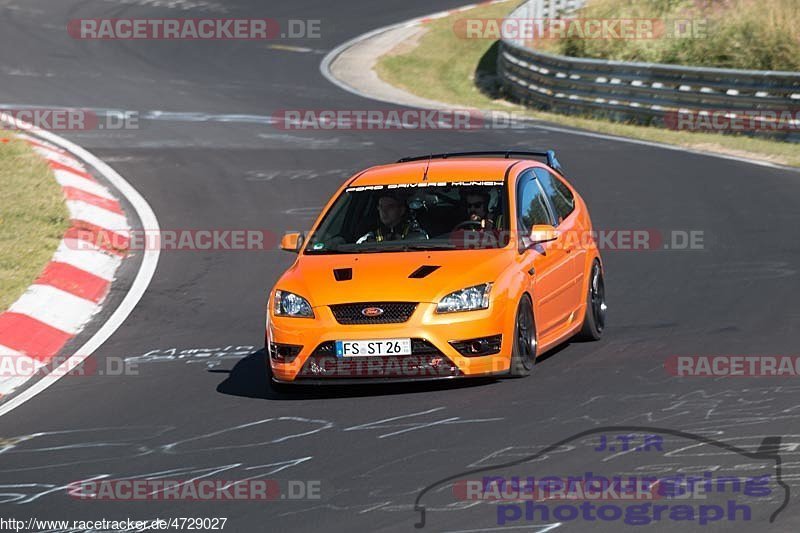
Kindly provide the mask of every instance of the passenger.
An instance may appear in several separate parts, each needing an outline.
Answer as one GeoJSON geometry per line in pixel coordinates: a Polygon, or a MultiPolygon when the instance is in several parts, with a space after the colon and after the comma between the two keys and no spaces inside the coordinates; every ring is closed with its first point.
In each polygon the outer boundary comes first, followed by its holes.
{"type": "Polygon", "coordinates": [[[379,221],[376,229],[367,233],[356,241],[357,244],[374,241],[380,242],[405,239],[408,235],[411,225],[408,215],[408,211],[405,200],[400,194],[384,193],[379,198],[377,208],[379,221]]]}

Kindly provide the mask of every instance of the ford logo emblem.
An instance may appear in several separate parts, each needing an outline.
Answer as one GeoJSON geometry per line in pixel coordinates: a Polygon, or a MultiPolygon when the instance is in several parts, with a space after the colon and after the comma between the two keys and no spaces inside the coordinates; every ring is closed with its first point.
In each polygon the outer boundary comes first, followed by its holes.
{"type": "Polygon", "coordinates": [[[376,317],[381,315],[385,312],[382,308],[376,307],[366,307],[361,310],[361,314],[366,317],[376,317]]]}

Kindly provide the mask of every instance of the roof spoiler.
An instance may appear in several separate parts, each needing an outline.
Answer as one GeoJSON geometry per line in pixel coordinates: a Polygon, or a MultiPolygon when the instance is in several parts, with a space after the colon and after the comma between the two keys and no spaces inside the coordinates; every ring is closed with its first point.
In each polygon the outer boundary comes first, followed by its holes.
{"type": "Polygon", "coordinates": [[[563,175],[563,170],[557,158],[554,150],[538,151],[521,151],[510,150],[506,151],[481,151],[459,152],[432,154],[423,156],[403,157],[396,162],[401,163],[434,159],[444,159],[460,157],[469,157],[484,156],[503,157],[508,159],[514,156],[522,156],[522,158],[543,157],[546,159],[546,163],[549,167],[563,175]]]}

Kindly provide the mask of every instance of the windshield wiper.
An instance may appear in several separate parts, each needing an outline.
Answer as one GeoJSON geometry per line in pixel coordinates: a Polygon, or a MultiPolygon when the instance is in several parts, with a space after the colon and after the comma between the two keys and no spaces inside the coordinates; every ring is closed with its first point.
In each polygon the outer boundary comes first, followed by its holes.
{"type": "Polygon", "coordinates": [[[390,245],[386,245],[378,247],[373,251],[412,251],[410,250],[418,251],[444,249],[454,249],[457,247],[453,244],[448,242],[433,242],[425,240],[419,241],[398,241],[390,245]]]}
{"type": "Polygon", "coordinates": [[[434,249],[455,249],[457,245],[447,242],[416,241],[403,243],[406,250],[411,249],[417,250],[434,249]]]}
{"type": "Polygon", "coordinates": [[[348,251],[342,250],[338,248],[320,249],[315,250],[313,249],[308,249],[304,252],[309,255],[325,255],[343,253],[349,253],[348,251]]]}
{"type": "Polygon", "coordinates": [[[315,254],[356,253],[404,252],[412,250],[419,251],[426,250],[449,249],[456,249],[456,245],[448,242],[434,242],[426,240],[414,241],[399,241],[382,242],[384,243],[373,242],[358,244],[340,244],[333,248],[329,248],[321,250],[309,250],[308,253],[315,254]]]}

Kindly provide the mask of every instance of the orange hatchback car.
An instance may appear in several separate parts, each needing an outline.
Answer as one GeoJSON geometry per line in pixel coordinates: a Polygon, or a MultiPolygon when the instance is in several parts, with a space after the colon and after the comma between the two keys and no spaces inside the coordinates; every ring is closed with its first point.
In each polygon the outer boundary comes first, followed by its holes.
{"type": "Polygon", "coordinates": [[[272,382],[301,384],[442,379],[487,376],[524,376],[529,374],[539,355],[575,335],[595,340],[601,337],[605,324],[606,307],[602,262],[594,239],[589,213],[583,200],[565,178],[553,150],[542,152],[474,152],[443,154],[401,159],[398,163],[369,168],[346,181],[329,202],[309,233],[286,233],[281,242],[282,248],[299,254],[297,260],[280,278],[268,296],[265,341],[272,382]]]}

